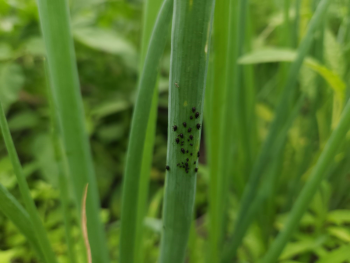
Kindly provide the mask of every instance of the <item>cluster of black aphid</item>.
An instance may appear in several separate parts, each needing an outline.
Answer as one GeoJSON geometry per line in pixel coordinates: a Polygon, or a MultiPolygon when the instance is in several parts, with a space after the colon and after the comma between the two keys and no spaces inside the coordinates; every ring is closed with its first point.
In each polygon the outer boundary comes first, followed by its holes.
{"type": "MultiPolygon", "coordinates": [[[[183,133],[179,133],[175,139],[176,144],[180,144],[180,150],[182,154],[188,154],[193,157],[193,153],[183,147],[186,139],[183,133]]],[[[188,173],[190,169],[189,158],[187,158],[182,162],[177,164],[178,167],[183,168],[185,169],[186,173],[188,173]]],[[[191,120],[196,119],[199,117],[200,113],[196,112],[196,108],[192,106],[192,112],[196,114],[193,115],[189,115],[191,120]]],[[[188,142],[192,141],[195,137],[191,134],[190,134],[187,139],[188,142]]],[[[179,126],[175,125],[172,127],[174,132],[178,131],[179,126]]],[[[195,126],[199,131],[202,125],[198,123],[195,126]]],[[[192,132],[192,128],[188,126],[187,132],[190,133],[192,132]]],[[[188,123],[184,122],[182,124],[184,128],[186,128],[188,123]]],[[[198,171],[198,167],[194,167],[194,172],[198,171]]],[[[170,168],[167,164],[166,168],[169,172],[170,168]]],[[[190,146],[193,146],[193,143],[189,143],[190,146]]],[[[199,152],[197,152],[197,157],[199,157],[199,152]]],[[[196,161],[194,161],[193,165],[196,165],[196,161]]]]}

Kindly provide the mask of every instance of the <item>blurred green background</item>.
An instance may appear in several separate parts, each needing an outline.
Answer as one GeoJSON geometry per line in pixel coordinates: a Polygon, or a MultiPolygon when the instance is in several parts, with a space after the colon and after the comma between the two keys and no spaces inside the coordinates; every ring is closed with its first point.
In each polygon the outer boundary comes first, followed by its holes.
{"type": "MultiPolygon", "coordinates": [[[[117,254],[122,179],[133,106],[138,79],[139,59],[142,32],[143,1],[139,0],[92,0],[86,1],[78,0],[71,3],[71,21],[82,93],[84,102],[86,123],[94,158],[102,209],[101,215],[106,226],[111,256],[115,261],[117,254]]],[[[67,262],[67,250],[64,238],[63,218],[61,213],[57,185],[57,174],[50,134],[50,125],[43,60],[44,48],[41,37],[36,2],[32,0],[0,0],[0,97],[7,113],[10,128],[30,187],[60,262],[67,262]]],[[[280,167],[282,174],[274,200],[272,216],[273,234],[279,229],[294,198],[287,195],[298,169],[304,169],[300,185],[304,183],[309,171],[329,136],[339,102],[330,84],[308,67],[304,67],[299,78],[299,86],[317,106],[317,118],[312,117],[309,109],[314,107],[307,103],[291,129],[280,167]],[[306,153],[304,145],[311,145],[306,153]]],[[[282,256],[286,259],[298,258],[302,262],[313,262],[326,251],[336,248],[341,248],[350,242],[349,188],[350,184],[349,153],[345,150],[336,157],[336,162],[329,173],[337,175],[323,185],[302,222],[294,246],[288,246],[282,256]]],[[[148,211],[146,221],[145,262],[156,262],[161,228],[160,220],[166,155],[168,80],[170,57],[170,41],[160,67],[158,117],[150,187],[148,211]]],[[[339,79],[348,88],[350,37],[350,3],[346,0],[333,0],[325,24],[323,54],[321,63],[339,79]]],[[[270,53],[264,54],[271,57],[278,48],[294,48],[285,44],[282,1],[272,0],[261,1],[251,0],[249,18],[253,29],[252,46],[253,50],[270,47],[270,53]]],[[[282,86],[279,71],[285,63],[274,62],[254,65],[255,75],[257,127],[259,143],[264,139],[282,86]]],[[[25,239],[4,216],[0,213],[0,262],[35,262],[34,253],[25,239]]],[[[196,198],[197,257],[202,258],[205,250],[208,188],[208,173],[205,157],[205,126],[196,198]]],[[[0,148],[0,183],[20,200],[19,189],[1,137],[0,148]]],[[[252,226],[245,240],[245,251],[240,251],[249,262],[253,262],[264,250],[266,244],[258,224],[252,226]]],[[[300,40],[313,13],[315,0],[301,1],[300,18],[296,40],[300,40]]],[[[232,186],[227,222],[233,222],[237,209],[237,197],[232,186]]],[[[310,55],[320,60],[317,54],[317,44],[320,36],[316,35],[314,48],[310,55]]],[[[348,97],[348,89],[340,91],[344,98],[348,97]]],[[[232,232],[233,223],[228,223],[227,232],[232,232]]],[[[295,14],[291,9],[290,16],[292,22],[295,14]]],[[[76,228],[76,241],[80,239],[76,228]]]]}

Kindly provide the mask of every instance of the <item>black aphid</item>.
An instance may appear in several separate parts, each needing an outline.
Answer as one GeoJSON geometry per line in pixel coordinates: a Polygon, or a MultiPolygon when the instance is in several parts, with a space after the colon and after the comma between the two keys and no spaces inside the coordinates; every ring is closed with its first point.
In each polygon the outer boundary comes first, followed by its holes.
{"type": "Polygon", "coordinates": [[[185,149],[183,148],[181,148],[181,152],[184,153],[185,153],[185,149]]]}
{"type": "Polygon", "coordinates": [[[189,140],[190,139],[186,140],[189,141],[189,140]]]}
{"type": "Polygon", "coordinates": [[[192,153],[189,154],[192,156],[192,153]]]}
{"type": "Polygon", "coordinates": [[[188,162],[189,160],[187,157],[186,161],[188,162]]]}
{"type": "Polygon", "coordinates": [[[193,116],[190,116],[190,119],[193,119],[193,116]]]}
{"type": "Polygon", "coordinates": [[[196,110],[196,108],[194,106],[192,109],[192,112],[195,112],[196,110]]]}
{"type": "Polygon", "coordinates": [[[196,112],[195,115],[196,118],[200,117],[199,116],[199,112],[196,112]]]}
{"type": "Polygon", "coordinates": [[[183,126],[186,127],[187,126],[186,122],[183,122],[183,126]]]}
{"type": "Polygon", "coordinates": [[[183,134],[182,133],[179,135],[181,139],[182,137],[183,139],[183,134]]]}
{"type": "MultiPolygon", "coordinates": [[[[192,129],[190,128],[188,128],[188,132],[191,132],[192,129]]],[[[197,125],[197,127],[198,127],[198,126],[197,125]]]]}
{"type": "Polygon", "coordinates": [[[175,140],[177,144],[178,144],[180,140],[178,139],[180,138],[176,138],[175,140]]]}
{"type": "Polygon", "coordinates": [[[166,169],[167,170],[168,170],[169,172],[170,168],[167,164],[166,169]]]}
{"type": "Polygon", "coordinates": [[[200,157],[200,153],[198,151],[197,156],[200,157]]]}
{"type": "Polygon", "coordinates": [[[193,169],[195,170],[196,173],[198,170],[198,168],[193,169]]]}
{"type": "Polygon", "coordinates": [[[190,135],[189,137],[192,141],[193,139],[193,135],[190,135]]]}
{"type": "Polygon", "coordinates": [[[174,125],[173,128],[174,131],[178,130],[177,129],[177,125],[174,125]]]}
{"type": "Polygon", "coordinates": [[[196,164],[196,161],[194,161],[194,164],[196,164]]]}
{"type": "Polygon", "coordinates": [[[199,123],[196,125],[197,129],[200,129],[201,125],[199,123]]]}
{"type": "Polygon", "coordinates": [[[193,144],[190,144],[190,146],[193,146],[193,144]]]}

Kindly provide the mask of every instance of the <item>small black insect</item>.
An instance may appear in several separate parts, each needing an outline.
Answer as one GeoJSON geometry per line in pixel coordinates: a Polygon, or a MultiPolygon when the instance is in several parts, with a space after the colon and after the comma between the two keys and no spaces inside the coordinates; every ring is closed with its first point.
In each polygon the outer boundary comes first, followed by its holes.
{"type": "Polygon", "coordinates": [[[182,137],[183,139],[183,134],[182,133],[179,135],[181,139],[182,137]]]}
{"type": "Polygon", "coordinates": [[[193,119],[193,116],[190,116],[190,119],[193,119]]]}
{"type": "MultiPolygon", "coordinates": [[[[192,129],[190,128],[188,128],[188,132],[191,132],[192,129]]],[[[198,125],[197,126],[198,128],[198,125]]]]}
{"type": "Polygon", "coordinates": [[[200,129],[201,125],[198,123],[196,126],[198,130],[200,129]]]}
{"type": "Polygon", "coordinates": [[[198,168],[193,169],[195,170],[196,173],[198,170],[198,168]]]}
{"type": "Polygon", "coordinates": [[[200,157],[200,153],[198,151],[197,156],[200,157]]]}
{"type": "Polygon", "coordinates": [[[167,164],[166,169],[167,170],[168,170],[169,172],[170,168],[167,164]]]}
{"type": "Polygon", "coordinates": [[[192,141],[193,139],[193,135],[190,135],[189,137],[192,141]]]}
{"type": "Polygon", "coordinates": [[[181,164],[179,163],[176,165],[179,166],[181,164]]]}
{"type": "Polygon", "coordinates": [[[194,161],[194,164],[196,164],[196,161],[194,161]]]}
{"type": "Polygon", "coordinates": [[[174,131],[178,130],[177,129],[177,125],[174,125],[173,128],[174,131]]]}
{"type": "Polygon", "coordinates": [[[187,157],[186,161],[188,162],[189,160],[187,157]]]}
{"type": "Polygon", "coordinates": [[[196,108],[194,106],[192,109],[192,112],[195,112],[196,110],[196,108]]]}
{"type": "Polygon", "coordinates": [[[193,144],[190,144],[190,146],[193,146],[193,144]]]}
{"type": "Polygon", "coordinates": [[[187,149],[186,153],[190,152],[188,151],[187,149]]]}
{"type": "Polygon", "coordinates": [[[189,154],[192,156],[192,153],[189,154]]]}
{"type": "Polygon", "coordinates": [[[199,112],[196,112],[195,115],[196,118],[200,117],[199,116],[199,112]]]}
{"type": "Polygon", "coordinates": [[[175,140],[177,144],[178,144],[180,140],[178,139],[180,138],[176,138],[175,140]]]}
{"type": "Polygon", "coordinates": [[[183,122],[183,126],[186,127],[187,126],[186,122],[183,122]]]}
{"type": "Polygon", "coordinates": [[[185,149],[183,148],[181,148],[181,152],[184,153],[185,153],[185,149]]]}

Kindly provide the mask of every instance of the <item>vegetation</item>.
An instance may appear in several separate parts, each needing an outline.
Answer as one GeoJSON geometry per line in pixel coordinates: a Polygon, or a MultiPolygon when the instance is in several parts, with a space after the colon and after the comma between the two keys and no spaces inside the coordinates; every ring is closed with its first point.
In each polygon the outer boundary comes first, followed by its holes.
{"type": "Polygon", "coordinates": [[[348,190],[350,186],[350,121],[349,84],[350,2],[346,0],[295,0],[273,1],[241,0],[232,1],[196,0],[120,0],[116,1],[46,0],[10,1],[0,1],[0,195],[0,262],[91,263],[119,262],[124,263],[226,263],[230,262],[245,263],[341,263],[350,262],[350,196],[348,190]]]}

